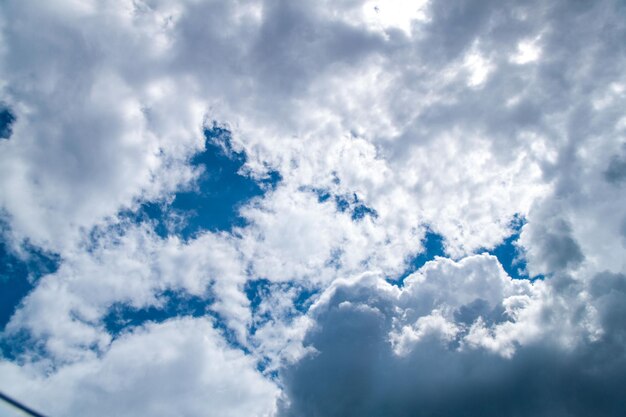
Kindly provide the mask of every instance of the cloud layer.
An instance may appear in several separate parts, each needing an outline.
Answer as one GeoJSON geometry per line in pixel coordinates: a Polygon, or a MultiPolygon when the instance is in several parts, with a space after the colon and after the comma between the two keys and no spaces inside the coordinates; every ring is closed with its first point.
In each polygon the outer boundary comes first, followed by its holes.
{"type": "Polygon", "coordinates": [[[626,198],[626,76],[626,10],[621,1],[382,1],[71,1],[48,4],[8,1],[0,5],[0,250],[2,288],[24,288],[4,297],[10,316],[1,336],[0,389],[53,415],[321,416],[347,415],[618,415],[625,405],[618,390],[625,382],[626,198]],[[429,238],[442,241],[443,252],[431,257],[429,238]],[[417,258],[431,261],[415,270],[417,258]]]}

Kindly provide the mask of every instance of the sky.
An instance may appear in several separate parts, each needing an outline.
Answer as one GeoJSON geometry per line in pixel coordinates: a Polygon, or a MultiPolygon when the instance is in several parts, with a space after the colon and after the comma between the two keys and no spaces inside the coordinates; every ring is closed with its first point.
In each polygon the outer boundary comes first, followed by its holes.
{"type": "MultiPolygon", "coordinates": [[[[413,416],[621,416],[626,406],[626,3],[622,1],[360,0],[311,1],[249,0],[57,0],[50,2],[7,0],[0,2],[0,391],[49,417],[94,416],[344,417],[413,416]]],[[[15,415],[3,404],[0,415],[15,415]]]]}

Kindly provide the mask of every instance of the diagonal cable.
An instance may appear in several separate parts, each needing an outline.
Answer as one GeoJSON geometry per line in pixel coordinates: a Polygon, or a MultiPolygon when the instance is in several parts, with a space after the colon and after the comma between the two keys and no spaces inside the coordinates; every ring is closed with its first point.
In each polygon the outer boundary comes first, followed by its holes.
{"type": "Polygon", "coordinates": [[[0,399],[31,416],[36,417],[45,417],[45,416],[35,411],[1,392],[0,393],[0,399]]]}

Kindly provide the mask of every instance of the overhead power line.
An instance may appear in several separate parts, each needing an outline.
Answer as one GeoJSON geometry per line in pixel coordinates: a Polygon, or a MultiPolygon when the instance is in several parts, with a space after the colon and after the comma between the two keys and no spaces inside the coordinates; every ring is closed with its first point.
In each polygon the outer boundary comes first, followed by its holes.
{"type": "Polygon", "coordinates": [[[27,414],[34,417],[45,417],[44,415],[37,412],[21,403],[16,400],[15,400],[1,392],[0,393],[0,399],[27,414]]]}

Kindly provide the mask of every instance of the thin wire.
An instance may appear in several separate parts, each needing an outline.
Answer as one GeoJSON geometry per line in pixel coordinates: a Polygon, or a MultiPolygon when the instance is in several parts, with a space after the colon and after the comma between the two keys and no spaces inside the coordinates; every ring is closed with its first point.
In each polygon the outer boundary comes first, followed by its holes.
{"type": "Polygon", "coordinates": [[[3,400],[8,403],[33,417],[45,417],[45,416],[37,412],[26,406],[6,395],[1,392],[0,393],[0,399],[3,400]]]}

